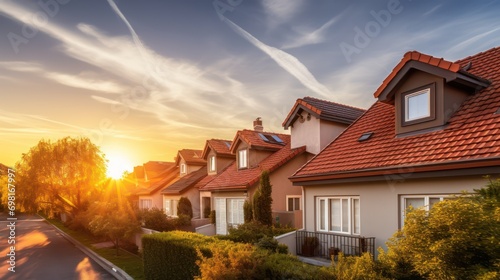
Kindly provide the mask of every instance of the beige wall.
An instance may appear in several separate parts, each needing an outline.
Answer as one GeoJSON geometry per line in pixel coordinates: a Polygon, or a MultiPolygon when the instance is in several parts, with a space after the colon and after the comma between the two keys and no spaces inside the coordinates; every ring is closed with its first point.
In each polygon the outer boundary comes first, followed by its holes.
{"type": "MultiPolygon", "coordinates": [[[[302,194],[301,188],[297,186],[293,186],[291,182],[288,178],[294,174],[302,165],[306,163],[307,159],[307,154],[304,153],[290,161],[286,164],[273,172],[270,176],[270,180],[272,185],[272,199],[273,197],[272,210],[275,211],[287,211],[286,204],[286,195],[292,195],[301,196],[302,194]]],[[[259,183],[257,183],[258,188],[259,183]]]]}
{"type": "Polygon", "coordinates": [[[320,123],[320,151],[324,148],[330,143],[347,128],[347,124],[336,123],[328,121],[321,120],[320,123]]]}
{"type": "MultiPolygon", "coordinates": [[[[180,195],[163,195],[163,201],[166,199],[178,200],[182,197],[187,197],[190,201],[192,206],[193,214],[193,218],[200,218],[200,199],[199,190],[194,188],[191,188],[191,189],[184,193],[180,195]]],[[[165,210],[165,206],[166,205],[162,204],[163,209],[165,210]]]]}
{"type": "Polygon", "coordinates": [[[224,157],[217,156],[215,152],[211,149],[207,156],[207,164],[206,168],[209,175],[214,175],[219,173],[232,163],[235,159],[234,158],[224,157]],[[215,162],[216,166],[216,168],[215,172],[211,172],[210,169],[210,159],[212,156],[216,156],[215,162]]]}
{"type": "Polygon", "coordinates": [[[313,154],[317,154],[321,150],[320,135],[320,120],[312,115],[309,121],[306,119],[307,115],[307,112],[302,112],[301,116],[303,116],[305,120],[302,124],[298,119],[294,122],[292,127],[290,127],[291,131],[291,148],[295,148],[303,146],[306,146],[306,151],[313,154]]]}
{"type": "Polygon", "coordinates": [[[399,229],[401,215],[400,203],[402,195],[421,194],[421,195],[434,194],[458,194],[465,190],[472,191],[485,185],[487,181],[480,176],[470,176],[468,177],[462,177],[431,179],[419,179],[399,181],[397,180],[391,180],[376,182],[354,183],[348,183],[336,185],[328,185],[310,186],[304,187],[304,205],[305,230],[310,231],[316,231],[316,198],[322,196],[359,196],[360,200],[360,211],[361,235],[367,237],[376,237],[376,247],[381,246],[385,248],[385,242],[399,229]]]}
{"type": "Polygon", "coordinates": [[[296,120],[291,128],[291,148],[298,148],[296,147],[306,146],[306,151],[313,154],[317,154],[341,133],[343,132],[348,125],[321,120],[313,116],[311,116],[310,120],[307,120],[307,112],[301,112],[305,120],[302,124],[299,120],[296,120]]]}

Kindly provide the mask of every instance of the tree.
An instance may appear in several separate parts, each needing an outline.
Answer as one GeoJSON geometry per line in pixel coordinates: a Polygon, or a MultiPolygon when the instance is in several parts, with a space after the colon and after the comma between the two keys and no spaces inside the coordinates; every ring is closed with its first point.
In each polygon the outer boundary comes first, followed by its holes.
{"type": "Polygon", "coordinates": [[[272,216],[272,186],[270,182],[269,173],[268,171],[263,171],[260,178],[260,185],[259,189],[255,192],[253,202],[254,206],[253,207],[254,219],[259,222],[265,225],[271,226],[273,221],[272,216]]]}
{"type": "Polygon", "coordinates": [[[500,265],[500,212],[498,207],[485,207],[485,199],[478,198],[477,196],[462,196],[452,199],[448,199],[436,204],[427,212],[422,209],[411,209],[407,215],[402,231],[395,234],[388,244],[388,252],[379,256],[380,262],[391,270],[393,278],[402,279],[397,275],[402,275],[401,270],[414,274],[412,279],[426,278],[435,279],[493,279],[500,276],[497,269],[500,265]]]}
{"type": "Polygon", "coordinates": [[[187,197],[181,197],[179,200],[177,207],[177,212],[179,216],[181,215],[185,215],[189,217],[189,219],[192,219],[193,218],[193,214],[192,205],[190,201],[187,197]]]}
{"type": "Polygon", "coordinates": [[[88,228],[91,233],[97,236],[103,236],[109,239],[114,245],[116,249],[116,254],[119,255],[119,249],[120,241],[127,239],[140,230],[140,224],[135,215],[135,214],[127,200],[121,194],[115,184],[114,186],[109,187],[104,197],[100,200],[93,203],[86,212],[86,216],[88,217],[88,228]]]}
{"type": "Polygon", "coordinates": [[[253,208],[252,204],[249,200],[245,200],[243,207],[244,211],[244,222],[247,223],[251,222],[253,219],[253,208]]]}
{"type": "Polygon", "coordinates": [[[17,186],[16,197],[22,209],[29,212],[35,212],[39,210],[45,210],[50,213],[70,208],[79,211],[86,208],[92,196],[97,196],[101,191],[100,187],[105,178],[106,166],[104,154],[87,138],[76,138],[66,137],[54,143],[49,140],[40,140],[38,144],[30,149],[28,153],[23,154],[21,160],[16,164],[17,174],[17,186]]]}
{"type": "Polygon", "coordinates": [[[170,231],[175,229],[174,223],[167,218],[166,214],[162,210],[155,207],[156,208],[142,210],[142,216],[144,223],[144,225],[146,228],[158,231],[170,231]]]}

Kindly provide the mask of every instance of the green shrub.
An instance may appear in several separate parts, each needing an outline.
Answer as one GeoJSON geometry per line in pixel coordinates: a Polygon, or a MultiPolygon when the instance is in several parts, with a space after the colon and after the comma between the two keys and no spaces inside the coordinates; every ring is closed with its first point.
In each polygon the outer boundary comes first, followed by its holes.
{"type": "Polygon", "coordinates": [[[253,210],[251,202],[249,200],[245,200],[243,207],[244,211],[244,222],[247,223],[252,221],[253,219],[253,210]]]}
{"type": "Polygon", "coordinates": [[[254,220],[261,223],[265,225],[271,226],[273,224],[272,211],[272,186],[270,182],[269,173],[268,171],[263,171],[260,177],[260,186],[254,194],[253,201],[253,212],[254,220]]]}
{"type": "Polygon", "coordinates": [[[194,233],[178,231],[170,231],[172,232],[159,233],[142,236],[143,251],[144,271],[145,279],[192,279],[199,274],[199,267],[195,264],[198,259],[197,248],[203,254],[210,255],[210,251],[206,250],[206,246],[214,241],[213,238],[194,233]]]}
{"type": "Polygon", "coordinates": [[[249,244],[236,243],[228,241],[218,241],[207,246],[211,253],[209,256],[203,254],[199,249],[197,250],[199,259],[197,262],[200,270],[200,276],[195,278],[198,279],[208,280],[231,279],[261,279],[256,275],[257,268],[262,261],[263,263],[263,258],[256,256],[257,253],[255,247],[249,244]]]}
{"type": "Polygon", "coordinates": [[[378,272],[376,267],[376,263],[373,259],[370,253],[365,253],[361,256],[345,256],[340,252],[337,263],[332,261],[332,266],[331,270],[336,280],[354,280],[389,279],[382,276],[382,274],[378,272]]]}
{"type": "Polygon", "coordinates": [[[292,228],[282,228],[270,227],[254,221],[251,222],[240,225],[236,228],[229,229],[229,234],[226,236],[221,236],[218,238],[229,240],[236,242],[249,243],[254,243],[258,242],[261,238],[266,237],[272,237],[296,230],[292,228]]]}
{"type": "Polygon", "coordinates": [[[151,209],[146,209],[141,211],[141,216],[144,223],[144,227],[154,230],[159,231],[171,231],[175,229],[175,225],[173,220],[168,218],[162,210],[157,208],[153,208],[151,209]]]}
{"type": "Polygon", "coordinates": [[[183,214],[179,214],[177,218],[174,219],[176,227],[180,227],[189,226],[191,225],[191,218],[187,215],[183,214]]]}
{"type": "Polygon", "coordinates": [[[211,213],[211,209],[210,205],[207,205],[203,210],[203,218],[209,218],[211,213]]]}
{"type": "Polygon", "coordinates": [[[277,240],[272,237],[266,236],[265,236],[259,240],[255,245],[259,248],[268,250],[273,253],[278,253],[287,254],[288,252],[288,248],[287,246],[283,244],[279,244],[277,240]]]}
{"type": "Polygon", "coordinates": [[[187,215],[191,219],[193,218],[193,214],[192,205],[190,201],[187,197],[181,197],[179,200],[177,207],[177,212],[179,216],[182,215],[187,215]]]}
{"type": "Polygon", "coordinates": [[[215,225],[216,223],[216,212],[215,210],[211,210],[209,218],[210,218],[210,223],[215,225]]]}

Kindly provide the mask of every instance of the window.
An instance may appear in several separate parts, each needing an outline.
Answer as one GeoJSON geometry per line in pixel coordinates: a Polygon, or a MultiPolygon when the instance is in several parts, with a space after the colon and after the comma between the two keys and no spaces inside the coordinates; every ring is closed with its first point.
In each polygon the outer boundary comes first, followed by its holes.
{"type": "Polygon", "coordinates": [[[445,199],[449,199],[449,195],[407,195],[401,197],[401,204],[402,208],[401,213],[401,225],[404,225],[404,220],[409,207],[416,209],[422,208],[428,211],[433,207],[433,205],[445,199]]]}
{"type": "Polygon", "coordinates": [[[247,168],[248,166],[248,160],[247,155],[248,151],[246,150],[240,150],[238,153],[238,166],[240,169],[243,168],[247,168]]]}
{"type": "Polygon", "coordinates": [[[318,198],[317,204],[318,208],[318,230],[323,231],[350,234],[360,234],[360,201],[359,197],[330,197],[326,198],[318,198]]]}
{"type": "Polygon", "coordinates": [[[140,199],[139,202],[139,208],[142,209],[148,209],[152,208],[152,199],[140,199]]]}
{"type": "Polygon", "coordinates": [[[186,172],[186,166],[183,162],[180,166],[180,172],[181,174],[185,174],[186,172]]]}
{"type": "Polygon", "coordinates": [[[176,217],[177,215],[177,210],[178,200],[169,199],[165,199],[165,213],[167,216],[171,216],[176,217]]]}
{"type": "Polygon", "coordinates": [[[245,199],[243,198],[215,198],[216,227],[216,234],[227,234],[228,228],[237,226],[244,223],[244,215],[243,206],[245,199]]]}
{"type": "Polygon", "coordinates": [[[288,196],[286,197],[287,201],[287,211],[290,211],[301,210],[301,196],[288,196]]]}
{"type": "Polygon", "coordinates": [[[409,94],[405,96],[405,121],[407,122],[429,117],[431,116],[430,99],[430,88],[428,88],[409,94]]]}
{"type": "Polygon", "coordinates": [[[405,126],[431,121],[436,119],[436,100],[435,88],[437,84],[433,83],[428,85],[420,87],[408,92],[402,93],[401,98],[401,125],[405,126]]]}
{"type": "Polygon", "coordinates": [[[211,172],[215,172],[216,170],[216,160],[215,156],[211,156],[209,159],[209,171],[211,172]]]}

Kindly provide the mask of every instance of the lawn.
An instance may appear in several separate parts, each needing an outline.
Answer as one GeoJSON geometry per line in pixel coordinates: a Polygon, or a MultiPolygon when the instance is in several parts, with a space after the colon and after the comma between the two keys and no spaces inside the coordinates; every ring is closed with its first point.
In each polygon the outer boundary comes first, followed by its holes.
{"type": "Polygon", "coordinates": [[[143,269],[143,262],[141,258],[124,250],[120,250],[120,255],[116,257],[116,249],[110,248],[103,248],[99,249],[93,248],[92,244],[98,243],[104,240],[95,237],[90,234],[84,232],[78,231],[73,230],[67,227],[61,222],[57,220],[51,219],[47,219],[50,223],[54,225],[90,249],[117,266],[122,269],[129,274],[133,278],[138,280],[145,279],[143,269]]]}

